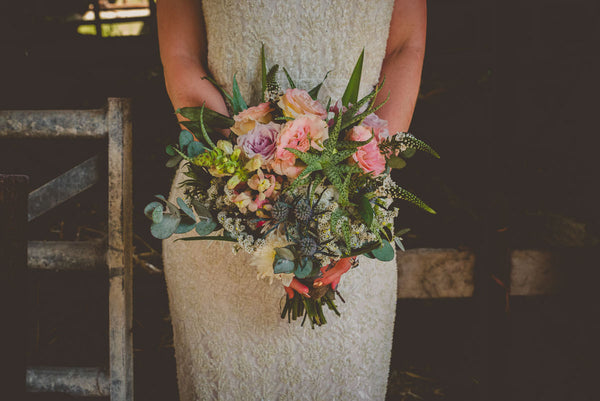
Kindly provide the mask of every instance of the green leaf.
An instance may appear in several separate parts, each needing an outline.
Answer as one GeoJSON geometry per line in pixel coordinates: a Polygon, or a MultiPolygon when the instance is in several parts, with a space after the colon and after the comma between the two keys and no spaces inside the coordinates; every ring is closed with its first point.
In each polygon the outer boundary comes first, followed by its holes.
{"type": "Polygon", "coordinates": [[[432,214],[436,214],[435,210],[434,210],[426,204],[419,198],[415,195],[408,191],[400,187],[395,187],[391,188],[387,191],[392,197],[396,199],[400,199],[408,201],[423,209],[432,214]]]}
{"type": "Polygon", "coordinates": [[[393,235],[396,237],[400,237],[405,234],[411,231],[411,229],[409,228],[403,228],[405,229],[400,229],[393,235]]]}
{"type": "Polygon", "coordinates": [[[192,206],[199,217],[209,218],[212,219],[212,215],[208,208],[207,208],[198,201],[196,200],[192,200],[192,206]]]}
{"type": "Polygon", "coordinates": [[[179,145],[181,149],[183,149],[193,141],[194,141],[194,137],[191,132],[190,132],[186,130],[182,130],[180,133],[179,138],[179,145]]]}
{"type": "Polygon", "coordinates": [[[265,95],[267,88],[267,73],[266,60],[264,48],[264,43],[262,43],[261,46],[261,52],[260,56],[261,62],[261,103],[265,103],[265,95]]]}
{"type": "Polygon", "coordinates": [[[152,220],[154,211],[156,208],[160,208],[160,209],[162,213],[163,208],[162,204],[160,202],[154,201],[148,204],[144,209],[144,213],[146,217],[152,220]]]}
{"type": "Polygon", "coordinates": [[[284,74],[285,74],[290,88],[292,89],[296,88],[296,86],[287,70],[284,68],[283,67],[284,74]]]}
{"type": "Polygon", "coordinates": [[[405,251],[404,245],[399,237],[395,237],[394,240],[397,247],[403,251],[405,251]]]}
{"type": "Polygon", "coordinates": [[[178,226],[180,221],[180,217],[168,214],[164,214],[161,223],[153,223],[151,226],[151,232],[154,237],[158,239],[165,239],[170,237],[176,230],[178,226]]]}
{"type": "Polygon", "coordinates": [[[378,260],[383,261],[390,261],[394,259],[394,252],[393,248],[390,243],[386,240],[382,240],[382,246],[379,248],[373,250],[372,253],[378,260]]]}
{"type": "Polygon", "coordinates": [[[327,78],[329,74],[332,71],[328,71],[322,81],[308,92],[311,97],[313,100],[317,100],[318,94],[324,82],[327,78]]]}
{"type": "Polygon", "coordinates": [[[224,98],[226,102],[228,102],[231,107],[232,103],[232,96],[226,92],[224,88],[220,85],[212,78],[208,76],[202,77],[203,80],[207,80],[213,84],[220,92],[224,98]]]}
{"type": "Polygon", "coordinates": [[[294,260],[295,258],[294,254],[289,248],[285,247],[281,247],[279,248],[275,248],[276,254],[281,258],[289,260],[294,260]]]}
{"type": "Polygon", "coordinates": [[[186,215],[183,215],[179,224],[176,230],[175,231],[176,234],[182,234],[186,233],[190,231],[195,227],[196,223],[195,219],[193,219],[186,215]]]}
{"type": "Polygon", "coordinates": [[[193,158],[194,158],[200,154],[203,153],[207,150],[208,150],[202,143],[198,141],[194,141],[189,144],[187,150],[188,157],[193,158]]]}
{"type": "Polygon", "coordinates": [[[166,152],[169,156],[173,156],[177,155],[176,151],[174,150],[173,145],[167,145],[165,150],[166,152]]]}
{"type": "MultiPolygon", "coordinates": [[[[205,108],[203,118],[205,123],[211,127],[218,129],[224,129],[229,128],[234,125],[235,121],[229,117],[212,110],[208,108],[205,108]]],[[[191,121],[196,122],[200,121],[200,115],[202,107],[201,106],[197,107],[186,107],[177,109],[176,113],[180,114],[191,121]]],[[[181,123],[185,123],[183,120],[181,123]]]]}
{"type": "Polygon", "coordinates": [[[178,165],[183,158],[179,155],[177,155],[170,158],[169,159],[166,163],[165,166],[168,168],[172,168],[178,166],[178,165]]]}
{"type": "Polygon", "coordinates": [[[278,255],[276,255],[273,264],[273,269],[275,274],[286,273],[292,273],[294,270],[295,266],[295,262],[292,260],[287,259],[283,258],[278,255]]]}
{"type": "Polygon", "coordinates": [[[409,148],[402,152],[401,153],[404,158],[412,158],[416,153],[416,149],[413,148],[409,148]]]}
{"type": "Polygon", "coordinates": [[[163,219],[163,206],[159,204],[159,206],[155,207],[153,211],[152,212],[152,221],[157,224],[161,223],[163,219]]]}
{"type": "Polygon", "coordinates": [[[313,269],[313,263],[311,259],[312,258],[302,258],[302,263],[297,266],[294,271],[294,275],[298,278],[301,279],[308,277],[311,273],[313,269]]]}
{"type": "Polygon", "coordinates": [[[387,159],[387,165],[392,168],[397,169],[401,169],[405,167],[406,167],[406,161],[403,159],[397,156],[393,156],[387,159]]]}
{"type": "Polygon", "coordinates": [[[179,197],[176,199],[177,203],[183,212],[190,217],[190,218],[195,219],[195,217],[192,210],[185,202],[182,198],[179,197]]]}
{"type": "Polygon", "coordinates": [[[201,218],[199,222],[196,225],[195,229],[198,234],[202,236],[208,235],[209,234],[213,232],[217,227],[217,223],[211,218],[210,219],[206,218],[201,218]]]}
{"type": "Polygon", "coordinates": [[[236,75],[235,73],[233,78],[232,95],[233,93],[232,100],[232,106],[234,114],[238,114],[242,111],[248,108],[248,107],[241,94],[238,83],[236,79],[236,75]]]}
{"type": "Polygon", "coordinates": [[[213,149],[217,148],[216,147],[209,136],[205,128],[204,115],[205,108],[204,105],[201,107],[200,114],[200,126],[202,134],[203,140],[204,138],[205,143],[213,149]]]}
{"type": "Polygon", "coordinates": [[[363,62],[364,56],[364,48],[355,66],[345,91],[342,97],[342,104],[347,107],[349,104],[353,104],[357,102],[362,71],[363,62]]]}
{"type": "Polygon", "coordinates": [[[230,242],[237,242],[237,240],[230,237],[223,235],[225,236],[203,236],[189,237],[179,238],[174,241],[188,241],[207,240],[225,241],[230,242]]]}
{"type": "Polygon", "coordinates": [[[369,200],[366,196],[362,195],[359,199],[358,205],[359,207],[359,213],[362,218],[367,226],[367,227],[371,227],[373,221],[373,217],[374,213],[372,206],[369,200]]]}

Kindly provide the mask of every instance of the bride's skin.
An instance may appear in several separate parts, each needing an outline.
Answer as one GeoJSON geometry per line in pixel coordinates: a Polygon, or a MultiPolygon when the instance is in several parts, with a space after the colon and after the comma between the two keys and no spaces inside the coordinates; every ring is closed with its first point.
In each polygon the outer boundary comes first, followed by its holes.
{"type": "MultiPolygon", "coordinates": [[[[208,108],[227,115],[228,110],[218,90],[208,81],[201,78],[208,75],[206,35],[200,0],[158,0],[157,5],[157,15],[160,52],[168,94],[175,109],[187,106],[199,106],[205,103],[208,108]]],[[[385,77],[385,85],[377,100],[382,101],[391,93],[388,103],[377,112],[380,118],[388,121],[390,134],[399,131],[408,131],[412,117],[419,88],[425,47],[426,25],[426,0],[395,0],[385,55],[382,66],[381,77],[385,77]]],[[[338,283],[341,275],[348,270],[349,263],[344,262],[326,272],[322,278],[315,280],[323,285],[338,283]]]]}

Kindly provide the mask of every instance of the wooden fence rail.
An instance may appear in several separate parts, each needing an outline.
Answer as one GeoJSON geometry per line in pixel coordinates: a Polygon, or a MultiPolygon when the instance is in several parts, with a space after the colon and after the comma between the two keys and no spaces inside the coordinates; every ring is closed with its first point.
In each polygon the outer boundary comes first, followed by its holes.
{"type": "Polygon", "coordinates": [[[14,330],[15,336],[11,341],[11,354],[2,358],[7,371],[11,372],[13,390],[18,394],[26,390],[34,392],[61,392],[79,396],[110,396],[111,401],[133,401],[132,293],[132,206],[131,119],[130,100],[110,97],[107,108],[91,110],[0,111],[0,139],[56,138],[105,139],[108,144],[107,170],[108,180],[107,196],[108,214],[107,241],[74,242],[27,242],[26,233],[27,222],[86,190],[99,181],[103,165],[101,156],[94,156],[32,192],[28,193],[26,177],[0,176],[0,228],[0,256],[2,283],[7,287],[0,292],[13,298],[1,303],[10,315],[8,319],[19,330],[14,330]],[[109,280],[109,367],[88,368],[70,367],[31,367],[26,369],[22,362],[25,354],[24,336],[25,316],[14,304],[25,305],[25,289],[27,267],[34,270],[66,271],[107,269],[109,280]]]}

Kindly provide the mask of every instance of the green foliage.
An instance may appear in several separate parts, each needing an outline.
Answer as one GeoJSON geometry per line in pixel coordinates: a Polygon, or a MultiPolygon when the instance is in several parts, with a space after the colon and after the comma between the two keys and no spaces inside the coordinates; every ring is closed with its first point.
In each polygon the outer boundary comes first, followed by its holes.
{"type": "Polygon", "coordinates": [[[364,221],[368,228],[372,226],[374,213],[373,209],[369,200],[365,195],[361,195],[358,203],[359,209],[359,213],[361,217],[364,221]]]}
{"type": "Polygon", "coordinates": [[[383,261],[389,261],[393,260],[394,256],[394,250],[390,243],[386,240],[382,240],[382,244],[381,247],[377,248],[372,251],[372,253],[378,260],[383,261]]]}
{"type": "Polygon", "coordinates": [[[301,259],[301,261],[293,271],[295,276],[300,279],[303,279],[307,277],[312,273],[313,269],[313,263],[311,258],[310,257],[306,257],[301,259]]]}
{"type": "MultiPolygon", "coordinates": [[[[311,97],[313,100],[317,100],[318,94],[324,82],[327,78],[329,74],[332,71],[328,71],[322,81],[308,92],[311,97]]],[[[328,110],[330,109],[325,109],[328,110]]]]}
{"type": "Polygon", "coordinates": [[[344,93],[342,97],[342,104],[347,107],[350,104],[354,104],[357,102],[362,71],[363,62],[364,56],[364,48],[355,66],[352,74],[344,93]]]}
{"type": "Polygon", "coordinates": [[[420,208],[432,214],[436,214],[435,210],[434,210],[426,204],[419,198],[415,195],[408,191],[400,187],[396,186],[387,190],[389,195],[396,199],[400,199],[408,201],[414,204],[420,208]]]}
{"type": "Polygon", "coordinates": [[[238,83],[236,77],[235,73],[233,77],[232,94],[232,108],[234,114],[238,114],[242,111],[248,108],[248,107],[241,94],[238,83]]]}
{"type": "Polygon", "coordinates": [[[175,113],[179,114],[193,122],[200,122],[200,114],[203,113],[203,120],[205,124],[216,129],[227,129],[234,125],[235,121],[230,117],[224,115],[203,106],[201,107],[186,107],[177,109],[175,113]]]}
{"type": "Polygon", "coordinates": [[[286,69],[284,67],[283,69],[284,73],[288,82],[288,84],[291,89],[295,89],[296,87],[296,86],[290,75],[286,69]]]}
{"type": "Polygon", "coordinates": [[[387,164],[390,168],[397,169],[401,169],[405,167],[406,167],[406,161],[400,157],[396,156],[392,156],[387,159],[387,164]]]}
{"type": "Polygon", "coordinates": [[[260,55],[261,63],[261,102],[265,102],[265,95],[267,87],[267,73],[266,60],[264,48],[264,43],[262,43],[261,46],[261,51],[260,55]]]}
{"type": "Polygon", "coordinates": [[[426,143],[418,139],[411,134],[406,132],[400,132],[387,138],[379,144],[380,151],[384,154],[400,152],[404,152],[410,149],[420,150],[430,154],[436,158],[440,158],[438,153],[426,143]]]}

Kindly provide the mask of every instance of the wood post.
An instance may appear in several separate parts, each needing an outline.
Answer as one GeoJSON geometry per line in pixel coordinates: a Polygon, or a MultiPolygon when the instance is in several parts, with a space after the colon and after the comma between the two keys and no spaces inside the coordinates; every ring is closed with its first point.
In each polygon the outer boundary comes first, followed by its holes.
{"type": "Polygon", "coordinates": [[[132,294],[132,188],[131,137],[132,130],[129,99],[109,98],[107,119],[108,127],[108,169],[109,173],[108,186],[108,244],[107,261],[110,279],[109,300],[109,322],[110,362],[110,389],[112,401],[133,401],[133,359],[132,326],[133,301],[132,294]]]}
{"type": "Polygon", "coordinates": [[[26,312],[27,301],[26,297],[27,281],[27,206],[29,186],[29,180],[27,176],[19,175],[0,175],[0,285],[0,307],[4,324],[2,328],[4,351],[0,360],[3,383],[1,390],[4,395],[12,395],[16,399],[22,399],[25,394],[25,362],[27,313],[26,312]]]}

